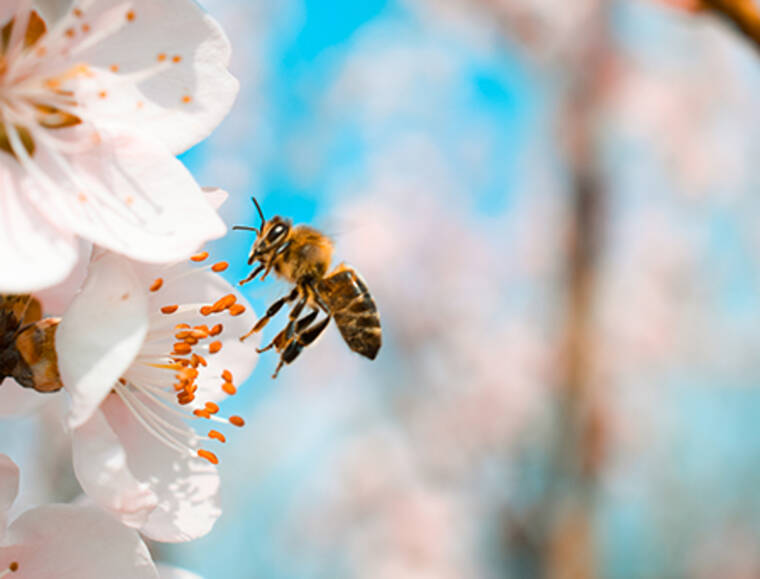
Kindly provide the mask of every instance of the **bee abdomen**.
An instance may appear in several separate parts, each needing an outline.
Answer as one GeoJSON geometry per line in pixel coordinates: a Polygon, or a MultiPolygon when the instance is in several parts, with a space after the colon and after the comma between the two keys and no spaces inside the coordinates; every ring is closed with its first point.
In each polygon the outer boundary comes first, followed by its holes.
{"type": "Polygon", "coordinates": [[[318,291],[329,307],[340,332],[350,349],[371,359],[375,358],[381,346],[381,329],[379,316],[375,303],[363,281],[353,269],[344,266],[335,273],[320,281],[318,285],[318,291]]]}

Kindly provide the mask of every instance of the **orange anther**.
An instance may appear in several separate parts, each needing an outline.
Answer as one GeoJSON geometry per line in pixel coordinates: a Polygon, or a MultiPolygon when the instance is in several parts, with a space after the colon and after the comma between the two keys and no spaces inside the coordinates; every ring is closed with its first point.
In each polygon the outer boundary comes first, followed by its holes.
{"type": "Polygon", "coordinates": [[[226,369],[222,371],[221,378],[227,382],[232,382],[233,380],[232,373],[228,370],[226,369]]]}
{"type": "Polygon", "coordinates": [[[174,63],[178,63],[181,62],[182,58],[180,55],[175,55],[172,59],[172,60],[174,63]]]}
{"type": "Polygon", "coordinates": [[[74,8],[73,12],[74,16],[81,18],[82,17],[84,13],[83,12],[80,8],[74,8]]]}
{"type": "Polygon", "coordinates": [[[223,331],[223,325],[221,324],[215,324],[209,331],[209,335],[211,336],[215,336],[219,334],[223,331]]]}
{"type": "Polygon", "coordinates": [[[198,456],[205,459],[215,465],[219,463],[218,459],[214,453],[208,451],[200,448],[197,452],[198,456]]]}
{"type": "Polygon", "coordinates": [[[208,434],[209,438],[215,439],[225,444],[226,440],[225,436],[221,433],[215,430],[210,430],[208,434]]]}
{"type": "Polygon", "coordinates": [[[181,405],[186,405],[190,403],[194,400],[194,395],[190,394],[189,395],[183,394],[178,396],[178,403],[181,405]]]}
{"type": "Polygon", "coordinates": [[[171,314],[177,311],[177,310],[179,306],[177,305],[166,305],[168,306],[163,306],[160,311],[165,314],[171,314]]]}
{"type": "Polygon", "coordinates": [[[86,24],[83,24],[81,28],[84,33],[88,33],[90,30],[91,29],[89,24],[85,23],[86,24]]]}
{"type": "Polygon", "coordinates": [[[134,10],[129,10],[126,14],[126,19],[131,22],[135,20],[136,16],[136,15],[134,10]]]}
{"type": "Polygon", "coordinates": [[[209,352],[210,354],[214,354],[220,351],[222,347],[222,343],[219,341],[215,341],[209,344],[209,352]]]}
{"type": "Polygon", "coordinates": [[[208,252],[204,251],[197,254],[193,255],[190,259],[195,262],[200,262],[204,260],[209,256],[208,252]]]}
{"type": "Polygon", "coordinates": [[[159,277],[154,280],[149,289],[152,292],[158,291],[162,286],[163,284],[163,279],[159,277]]]}
{"type": "Polygon", "coordinates": [[[228,267],[228,263],[224,261],[221,261],[214,264],[211,269],[215,272],[220,272],[225,271],[228,267]]]}
{"type": "Polygon", "coordinates": [[[178,342],[174,344],[174,349],[173,354],[179,354],[181,355],[188,354],[192,351],[191,345],[183,342],[178,342]]]}
{"type": "Polygon", "coordinates": [[[181,330],[175,334],[175,338],[179,340],[183,340],[188,337],[192,335],[190,330],[181,330]]]}
{"type": "Polygon", "coordinates": [[[213,309],[216,311],[222,311],[232,306],[236,301],[236,296],[233,294],[228,294],[216,301],[213,305],[213,309]]]}
{"type": "Polygon", "coordinates": [[[184,342],[192,346],[196,345],[198,343],[198,339],[192,336],[189,336],[184,339],[184,342]]]}
{"type": "Polygon", "coordinates": [[[15,561],[14,561],[10,563],[8,568],[10,571],[15,573],[19,568],[19,563],[15,561]]]}
{"type": "Polygon", "coordinates": [[[207,363],[204,357],[200,355],[194,354],[192,355],[193,365],[195,368],[199,365],[206,367],[207,363]]]}
{"type": "Polygon", "coordinates": [[[215,312],[213,306],[206,305],[201,307],[200,310],[201,315],[206,316],[210,315],[210,314],[215,312]]]}
{"type": "Polygon", "coordinates": [[[108,97],[107,91],[100,91],[98,94],[99,98],[104,99],[108,97]]]}
{"type": "Polygon", "coordinates": [[[231,396],[236,394],[237,390],[233,383],[228,381],[229,382],[224,382],[222,386],[222,390],[227,394],[231,396]]]}
{"type": "Polygon", "coordinates": [[[210,401],[205,403],[205,408],[210,414],[214,414],[218,413],[219,409],[218,405],[215,403],[210,401]]]}
{"type": "Polygon", "coordinates": [[[175,329],[179,330],[180,329],[189,329],[190,327],[190,325],[186,323],[180,323],[175,326],[175,329]]]}
{"type": "Polygon", "coordinates": [[[75,29],[71,28],[69,28],[65,31],[65,35],[70,38],[73,38],[75,35],[75,29]]]}
{"type": "Polygon", "coordinates": [[[246,307],[241,304],[234,304],[229,308],[229,312],[231,316],[238,316],[245,312],[245,308],[246,307]]]}
{"type": "Polygon", "coordinates": [[[209,419],[210,418],[210,414],[207,410],[203,409],[195,409],[193,412],[194,415],[198,417],[209,419]]]}
{"type": "Polygon", "coordinates": [[[190,334],[193,338],[198,339],[204,339],[208,337],[208,332],[202,329],[193,329],[190,334]]]}
{"type": "Polygon", "coordinates": [[[244,420],[241,417],[234,415],[229,418],[229,422],[233,425],[237,427],[243,427],[245,424],[244,420]]]}
{"type": "Polygon", "coordinates": [[[186,104],[190,103],[192,101],[192,97],[189,95],[184,95],[182,98],[182,102],[186,104]]]}
{"type": "Polygon", "coordinates": [[[115,73],[119,71],[119,66],[116,64],[111,64],[109,68],[111,72],[113,72],[115,73]]]}

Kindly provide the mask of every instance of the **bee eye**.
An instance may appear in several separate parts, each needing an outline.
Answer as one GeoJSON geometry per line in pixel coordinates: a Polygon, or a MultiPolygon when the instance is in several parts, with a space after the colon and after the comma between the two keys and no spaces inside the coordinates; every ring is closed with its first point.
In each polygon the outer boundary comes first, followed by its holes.
{"type": "Polygon", "coordinates": [[[267,236],[267,241],[272,242],[276,241],[277,239],[285,233],[286,227],[281,224],[276,224],[272,229],[267,236]]]}

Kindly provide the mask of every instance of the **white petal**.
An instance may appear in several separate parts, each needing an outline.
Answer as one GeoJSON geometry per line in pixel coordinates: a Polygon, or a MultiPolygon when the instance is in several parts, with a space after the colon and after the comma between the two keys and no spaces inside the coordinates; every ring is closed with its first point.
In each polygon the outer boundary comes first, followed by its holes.
{"type": "Polygon", "coordinates": [[[11,545],[0,549],[0,568],[6,568],[12,560],[19,564],[18,576],[27,579],[157,579],[158,575],[147,548],[135,531],[128,528],[98,509],[65,505],[48,505],[29,510],[20,516],[9,528],[5,543],[11,545]]]}
{"type": "Polygon", "coordinates": [[[15,500],[18,493],[19,485],[19,468],[6,454],[0,454],[0,539],[3,538],[6,528],[8,511],[15,500]]]}
{"type": "Polygon", "coordinates": [[[24,388],[11,378],[8,378],[0,382],[0,417],[14,416],[22,416],[36,411],[47,402],[51,401],[51,396],[55,396],[55,394],[45,394],[37,392],[30,388],[24,388]]]}
{"type": "Polygon", "coordinates": [[[147,484],[139,482],[130,473],[124,448],[101,412],[97,410],[86,423],[73,431],[73,463],[76,476],[86,494],[99,506],[115,515],[124,524],[134,527],[139,527],[145,524],[151,511],[156,507],[158,500],[147,484]]]}
{"type": "MultiPolygon", "coordinates": [[[[218,494],[219,486],[219,476],[215,468],[206,461],[188,456],[166,446],[157,440],[134,416],[116,396],[107,399],[102,406],[112,428],[119,438],[127,454],[129,469],[135,478],[149,482],[151,489],[158,498],[158,506],[151,513],[146,524],[139,529],[145,536],[158,541],[171,542],[188,541],[207,534],[221,513],[218,494]]],[[[168,415],[164,417],[176,427],[187,429],[184,437],[188,443],[195,436],[183,423],[174,417],[168,415]]]]}
{"type": "Polygon", "coordinates": [[[95,258],[90,267],[88,277],[83,288],[64,315],[56,333],[56,346],[60,376],[66,390],[73,400],[69,420],[70,427],[77,427],[86,422],[112,388],[114,383],[123,375],[139,351],[148,328],[147,300],[145,291],[130,265],[129,261],[114,254],[105,253],[95,258]]]}
{"type": "Polygon", "coordinates": [[[55,226],[27,201],[23,189],[29,186],[30,179],[24,176],[10,156],[0,150],[0,236],[0,293],[24,293],[38,290],[61,282],[69,273],[77,262],[78,250],[74,236],[60,227],[55,226]]]}
{"type": "Polygon", "coordinates": [[[225,203],[229,196],[229,194],[224,190],[220,188],[212,187],[202,187],[202,190],[205,196],[207,201],[217,210],[225,203]]]}
{"type": "MultiPolygon", "coordinates": [[[[192,0],[133,0],[131,11],[134,17],[115,34],[77,55],[83,61],[107,70],[113,65],[118,66],[120,74],[128,74],[156,66],[160,55],[164,55],[167,68],[147,79],[142,79],[137,86],[144,102],[142,107],[125,107],[113,122],[143,132],[147,138],[159,140],[174,154],[179,154],[205,138],[229,112],[238,90],[238,82],[227,70],[231,52],[229,42],[216,21],[192,0]]],[[[86,12],[85,19],[97,22],[98,15],[119,4],[120,0],[102,0],[86,12]]],[[[93,26],[93,33],[97,33],[97,27],[93,26]]]]}
{"type": "MultiPolygon", "coordinates": [[[[37,210],[42,213],[51,211],[49,205],[55,202],[60,226],[104,247],[137,260],[155,263],[175,261],[188,256],[206,241],[222,236],[226,231],[226,227],[186,168],[161,145],[125,132],[118,134],[100,131],[100,145],[78,154],[56,159],[49,147],[40,147],[35,156],[36,163],[45,176],[47,197],[36,203],[37,210]]],[[[22,181],[23,193],[32,200],[40,187],[41,178],[22,181]]]]}
{"type": "Polygon", "coordinates": [[[92,251],[92,244],[80,239],[78,243],[79,249],[79,256],[75,265],[64,280],[54,286],[34,292],[34,297],[40,301],[45,315],[52,316],[60,316],[68,307],[85,280],[92,251]]]}
{"type": "Polygon", "coordinates": [[[160,579],[204,579],[200,576],[183,569],[163,564],[158,564],[157,567],[160,579]]]}
{"type": "Polygon", "coordinates": [[[3,0],[0,4],[0,25],[4,24],[13,17],[18,6],[20,0],[3,0]]]}

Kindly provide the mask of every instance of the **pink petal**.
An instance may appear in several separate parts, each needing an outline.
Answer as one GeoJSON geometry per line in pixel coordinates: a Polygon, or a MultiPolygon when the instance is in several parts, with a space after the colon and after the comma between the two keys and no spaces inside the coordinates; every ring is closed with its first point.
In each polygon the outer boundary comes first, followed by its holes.
{"type": "Polygon", "coordinates": [[[202,187],[202,190],[207,200],[215,210],[219,210],[220,207],[225,203],[229,196],[229,194],[224,190],[220,188],[210,187],[202,187]]]}
{"type": "Polygon", "coordinates": [[[122,525],[110,516],[95,508],[64,505],[49,505],[28,510],[11,524],[4,542],[7,546],[0,548],[0,569],[6,569],[13,560],[20,566],[16,575],[20,579],[157,579],[158,575],[147,548],[136,532],[122,525]]]}
{"type": "MultiPolygon", "coordinates": [[[[157,541],[172,542],[188,541],[202,536],[208,533],[221,513],[218,494],[219,476],[215,468],[206,461],[190,457],[162,444],[143,426],[117,397],[111,396],[103,403],[103,410],[112,428],[119,438],[128,457],[128,468],[136,479],[148,482],[152,491],[158,498],[158,504],[140,530],[146,536],[157,541]]],[[[194,436],[184,423],[172,416],[166,416],[175,427],[187,429],[186,439],[189,445],[194,436]]]]}
{"type": "Polygon", "coordinates": [[[157,567],[160,579],[203,579],[202,577],[196,574],[177,567],[170,566],[163,564],[158,564],[157,567]]]}
{"type": "MultiPolygon", "coordinates": [[[[149,139],[161,142],[174,154],[179,154],[205,138],[229,112],[238,90],[238,82],[227,70],[231,52],[229,42],[217,22],[192,0],[134,0],[130,9],[131,17],[117,33],[77,55],[83,61],[107,71],[115,65],[121,75],[156,67],[160,59],[167,67],[140,82],[136,86],[142,106],[135,102],[121,110],[117,119],[109,119],[110,124],[133,128],[149,139]]],[[[97,22],[98,16],[118,4],[119,0],[102,0],[86,11],[85,20],[97,22]]]]}
{"type": "Polygon", "coordinates": [[[130,473],[124,448],[106,420],[102,412],[97,411],[86,423],[73,431],[73,461],[75,473],[85,493],[99,506],[117,516],[122,523],[134,527],[139,527],[145,524],[152,510],[156,507],[158,499],[147,484],[139,482],[130,473]]]}
{"type": "Polygon", "coordinates": [[[148,321],[146,292],[132,269],[128,260],[114,254],[104,253],[94,259],[90,267],[88,277],[83,288],[64,315],[56,333],[56,346],[59,370],[64,387],[71,397],[72,401],[69,425],[74,428],[86,422],[138,354],[148,328],[148,321]]]}
{"type": "Polygon", "coordinates": [[[41,302],[44,314],[48,316],[60,316],[68,307],[76,294],[82,286],[86,277],[92,250],[92,244],[80,239],[78,243],[79,249],[79,256],[75,265],[66,278],[54,286],[35,292],[33,296],[41,302]]]}
{"type": "Polygon", "coordinates": [[[72,235],[44,218],[40,212],[34,210],[25,199],[25,188],[33,186],[31,180],[20,171],[15,161],[5,153],[0,153],[0,187],[2,191],[0,198],[0,293],[24,293],[34,291],[60,283],[70,272],[76,263],[79,254],[75,239],[72,235]]]}
{"type": "Polygon", "coordinates": [[[223,235],[227,229],[187,169],[160,144],[127,132],[115,133],[100,129],[98,145],[65,159],[66,169],[53,159],[48,149],[40,147],[34,158],[45,178],[21,180],[19,185],[25,196],[34,202],[36,193],[43,186],[46,194],[35,203],[36,210],[67,229],[99,245],[137,260],[155,263],[175,261],[188,256],[206,241],[223,235]]]}
{"type": "Polygon", "coordinates": [[[6,529],[8,511],[15,500],[18,493],[19,485],[19,468],[6,454],[0,454],[0,539],[2,539],[6,529]]]}

